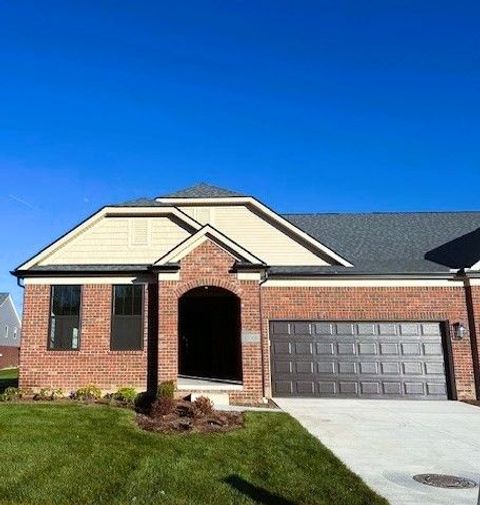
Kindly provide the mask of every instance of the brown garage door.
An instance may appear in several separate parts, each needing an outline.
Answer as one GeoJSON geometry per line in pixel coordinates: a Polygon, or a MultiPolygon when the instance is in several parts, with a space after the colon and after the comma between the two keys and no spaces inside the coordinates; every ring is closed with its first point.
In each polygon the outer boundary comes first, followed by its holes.
{"type": "Polygon", "coordinates": [[[270,326],[272,383],[273,396],[338,397],[428,399],[446,399],[448,395],[444,355],[442,341],[442,323],[422,322],[334,322],[312,321],[271,321],[270,326]]]}

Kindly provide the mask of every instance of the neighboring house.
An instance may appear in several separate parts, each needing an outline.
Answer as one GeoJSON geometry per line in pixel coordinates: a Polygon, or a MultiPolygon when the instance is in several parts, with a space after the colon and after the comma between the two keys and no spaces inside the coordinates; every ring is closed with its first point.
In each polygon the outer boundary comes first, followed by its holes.
{"type": "Polygon", "coordinates": [[[170,195],[106,206],[17,268],[13,274],[24,281],[25,289],[20,385],[35,388],[50,386],[72,389],[92,382],[108,391],[124,385],[154,388],[158,380],[175,380],[179,389],[197,392],[214,390],[229,395],[231,401],[256,401],[273,396],[298,396],[344,398],[475,399],[479,390],[480,254],[480,212],[333,214],[278,214],[253,197],[203,184],[170,195]]]}
{"type": "Polygon", "coordinates": [[[21,322],[13,301],[9,293],[0,293],[0,369],[7,367],[18,366],[19,362],[20,345],[21,337],[21,322]]]}

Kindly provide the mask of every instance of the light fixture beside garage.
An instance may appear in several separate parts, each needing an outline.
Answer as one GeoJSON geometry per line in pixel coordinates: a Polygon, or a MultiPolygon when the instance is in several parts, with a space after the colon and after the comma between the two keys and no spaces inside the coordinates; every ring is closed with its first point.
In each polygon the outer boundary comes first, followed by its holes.
{"type": "Polygon", "coordinates": [[[454,335],[453,335],[455,340],[461,340],[467,336],[467,330],[463,324],[459,322],[457,322],[453,324],[454,335]]]}

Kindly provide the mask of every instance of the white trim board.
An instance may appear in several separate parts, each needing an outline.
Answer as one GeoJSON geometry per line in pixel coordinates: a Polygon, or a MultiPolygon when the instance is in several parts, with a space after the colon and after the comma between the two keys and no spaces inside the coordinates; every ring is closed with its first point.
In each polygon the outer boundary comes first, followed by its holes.
{"type": "Polygon", "coordinates": [[[357,287],[447,287],[463,287],[465,283],[461,280],[433,279],[340,279],[269,279],[261,286],[264,287],[357,287]]]}

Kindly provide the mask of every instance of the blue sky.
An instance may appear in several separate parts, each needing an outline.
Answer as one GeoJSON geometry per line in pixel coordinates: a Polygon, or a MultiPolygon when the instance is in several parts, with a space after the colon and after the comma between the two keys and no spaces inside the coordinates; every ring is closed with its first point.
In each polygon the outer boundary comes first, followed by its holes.
{"type": "Polygon", "coordinates": [[[253,194],[280,211],[318,212],[479,209],[480,163],[480,3],[476,1],[433,1],[355,0],[349,1],[213,0],[172,2],[99,0],[78,2],[0,0],[0,229],[3,243],[0,249],[0,290],[12,291],[18,304],[23,294],[8,271],[102,205],[142,196],[153,196],[203,181],[253,194]]]}

